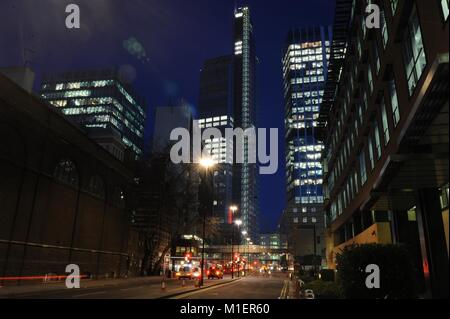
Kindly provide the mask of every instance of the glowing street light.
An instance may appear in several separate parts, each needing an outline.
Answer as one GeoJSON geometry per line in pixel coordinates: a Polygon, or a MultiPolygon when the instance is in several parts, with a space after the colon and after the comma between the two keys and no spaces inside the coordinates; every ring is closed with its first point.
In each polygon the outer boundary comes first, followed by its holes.
{"type": "MultiPolygon", "coordinates": [[[[201,266],[201,275],[200,279],[199,286],[202,287],[204,282],[203,280],[204,274],[204,263],[205,247],[206,227],[206,212],[204,212],[203,219],[203,227],[202,234],[203,238],[202,243],[201,266]]],[[[215,166],[215,163],[213,159],[209,157],[205,157],[201,159],[199,163],[201,167],[205,169],[206,175],[207,177],[209,169],[215,166]]],[[[213,188],[214,190],[214,186],[213,184],[213,188]]]]}
{"type": "Polygon", "coordinates": [[[204,168],[208,169],[216,165],[213,159],[209,157],[203,157],[205,158],[201,158],[199,164],[204,168]]]}
{"type": "Polygon", "coordinates": [[[238,227],[242,225],[243,221],[242,223],[242,220],[236,220],[235,223],[238,227]]]}

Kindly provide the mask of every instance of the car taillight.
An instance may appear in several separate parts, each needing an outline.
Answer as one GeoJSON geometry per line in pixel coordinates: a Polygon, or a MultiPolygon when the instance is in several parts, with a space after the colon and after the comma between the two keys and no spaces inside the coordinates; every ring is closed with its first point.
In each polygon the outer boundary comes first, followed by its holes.
{"type": "Polygon", "coordinates": [[[218,271],[217,270],[216,275],[220,275],[220,272],[218,271]]]}
{"type": "Polygon", "coordinates": [[[211,274],[210,273],[209,269],[207,272],[207,275],[211,274]]]}

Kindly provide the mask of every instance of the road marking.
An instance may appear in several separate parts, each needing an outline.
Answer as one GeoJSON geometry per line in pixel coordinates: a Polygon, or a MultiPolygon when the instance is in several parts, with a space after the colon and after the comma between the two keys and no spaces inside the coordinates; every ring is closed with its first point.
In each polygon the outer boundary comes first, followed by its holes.
{"type": "Polygon", "coordinates": [[[240,279],[236,279],[236,280],[226,283],[222,284],[218,284],[213,286],[202,288],[196,291],[183,294],[183,295],[176,296],[168,299],[182,299],[189,296],[204,292],[215,289],[221,287],[223,287],[240,282],[242,280],[240,279]]]}
{"type": "Polygon", "coordinates": [[[289,281],[285,280],[279,297],[277,298],[280,299],[287,299],[288,289],[289,285],[289,281]]]}
{"type": "Polygon", "coordinates": [[[77,298],[89,296],[104,294],[107,292],[105,291],[101,291],[99,292],[95,292],[89,293],[78,295],[73,296],[73,298],[77,298]]]}
{"type": "Polygon", "coordinates": [[[134,287],[119,289],[122,291],[126,291],[133,290],[142,289],[143,287],[144,286],[140,286],[138,287],[134,287]]]}

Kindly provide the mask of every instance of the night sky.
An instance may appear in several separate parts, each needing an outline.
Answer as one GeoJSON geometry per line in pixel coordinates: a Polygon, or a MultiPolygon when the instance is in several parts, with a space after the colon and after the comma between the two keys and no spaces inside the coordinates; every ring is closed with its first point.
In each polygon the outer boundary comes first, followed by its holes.
{"type": "Polygon", "coordinates": [[[257,53],[260,63],[257,70],[257,92],[258,126],[267,128],[280,127],[279,172],[272,176],[262,176],[260,187],[261,221],[262,231],[274,231],[285,203],[282,76],[281,65],[282,51],[286,35],[290,28],[332,24],[334,11],[334,0],[280,0],[276,1],[258,0],[240,1],[224,0],[23,0],[0,0],[0,67],[23,65],[25,60],[30,62],[37,75],[37,85],[42,74],[70,70],[108,68],[112,66],[119,67],[133,84],[137,92],[147,99],[149,117],[147,132],[147,141],[152,133],[152,109],[156,106],[164,106],[183,99],[195,109],[198,101],[199,81],[199,71],[205,59],[233,53],[232,34],[233,12],[235,6],[249,5],[253,19],[257,53]],[[65,6],[71,3],[79,4],[81,12],[81,30],[68,30],[65,26],[65,6]]]}

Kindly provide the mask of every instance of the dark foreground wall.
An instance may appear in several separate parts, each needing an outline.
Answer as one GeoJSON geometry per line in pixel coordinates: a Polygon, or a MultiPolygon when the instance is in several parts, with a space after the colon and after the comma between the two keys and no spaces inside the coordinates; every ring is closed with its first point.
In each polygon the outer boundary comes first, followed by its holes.
{"type": "Polygon", "coordinates": [[[99,146],[87,138],[80,130],[69,123],[58,113],[51,110],[36,97],[30,95],[7,79],[0,75],[0,277],[45,275],[49,273],[64,274],[66,265],[74,263],[79,265],[82,273],[100,277],[109,276],[123,276],[127,272],[128,240],[130,222],[128,204],[130,200],[128,196],[132,181],[132,175],[122,164],[99,146]]]}

